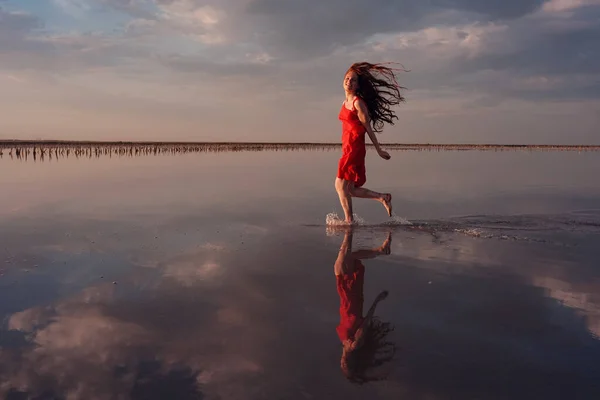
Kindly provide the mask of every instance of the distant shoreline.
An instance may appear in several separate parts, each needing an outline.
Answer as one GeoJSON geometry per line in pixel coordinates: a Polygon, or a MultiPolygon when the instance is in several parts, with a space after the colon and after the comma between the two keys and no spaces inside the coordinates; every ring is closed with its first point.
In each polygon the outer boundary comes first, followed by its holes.
{"type": "MultiPolygon", "coordinates": [[[[195,142],[139,141],[83,141],[61,140],[15,140],[0,140],[0,148],[6,149],[57,148],[97,147],[101,148],[110,147],[158,147],[165,148],[180,147],[193,148],[197,147],[204,148],[209,147],[226,149],[230,148],[239,150],[264,148],[265,150],[277,148],[282,149],[292,148],[296,149],[307,148],[339,148],[342,143],[296,142],[195,142]]],[[[431,149],[450,150],[516,150],[520,149],[533,150],[600,150],[600,145],[552,144],[523,144],[463,143],[382,143],[382,147],[390,149],[407,150],[431,149]]],[[[372,144],[366,145],[373,148],[372,144]]]]}

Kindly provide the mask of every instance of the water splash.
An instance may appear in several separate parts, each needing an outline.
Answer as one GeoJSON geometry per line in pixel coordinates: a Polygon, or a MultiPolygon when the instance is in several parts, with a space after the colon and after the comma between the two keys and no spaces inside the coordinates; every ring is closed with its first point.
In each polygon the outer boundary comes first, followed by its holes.
{"type": "Polygon", "coordinates": [[[345,227],[365,225],[365,220],[361,217],[356,214],[353,214],[353,218],[354,220],[352,224],[347,223],[344,219],[340,218],[337,213],[333,212],[326,215],[326,235],[330,237],[339,234],[341,229],[345,227]]]}
{"type": "Polygon", "coordinates": [[[356,214],[353,214],[353,218],[354,220],[352,224],[348,224],[345,220],[339,217],[338,214],[333,212],[326,215],[326,225],[329,226],[340,226],[340,227],[344,226],[365,225],[366,223],[364,219],[356,214]]]}
{"type": "Polygon", "coordinates": [[[357,214],[353,214],[354,220],[352,224],[348,224],[345,220],[339,217],[337,213],[332,212],[326,215],[326,226],[331,227],[358,226],[379,226],[383,227],[388,226],[410,226],[414,224],[406,219],[400,216],[393,214],[390,221],[374,224],[370,224],[357,214]]]}
{"type": "Polygon", "coordinates": [[[479,238],[489,238],[487,239],[493,238],[493,235],[486,233],[484,233],[481,229],[477,228],[455,228],[454,232],[463,234],[469,236],[479,238]]]}
{"type": "Polygon", "coordinates": [[[399,216],[394,213],[392,213],[392,220],[384,224],[391,225],[406,225],[410,226],[414,224],[405,218],[400,216],[399,216]]]}

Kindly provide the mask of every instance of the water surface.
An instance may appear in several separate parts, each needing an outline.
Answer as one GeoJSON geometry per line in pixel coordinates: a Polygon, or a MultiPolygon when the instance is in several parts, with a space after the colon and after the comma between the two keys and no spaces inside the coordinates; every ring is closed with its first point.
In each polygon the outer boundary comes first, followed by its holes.
{"type": "Polygon", "coordinates": [[[394,329],[385,336],[394,357],[366,371],[364,385],[348,380],[340,368],[341,346],[336,330],[340,318],[334,266],[345,232],[325,224],[328,213],[342,214],[333,185],[339,152],[331,151],[269,151],[32,160],[0,159],[0,398],[17,399],[306,399],[315,398],[372,399],[595,399],[600,397],[600,272],[596,263],[600,254],[600,186],[596,183],[600,162],[597,152],[427,152],[393,151],[389,162],[368,153],[366,187],[393,193],[396,218],[389,220],[378,203],[355,199],[355,211],[363,222],[352,234],[353,250],[377,248],[391,234],[391,254],[365,259],[364,311],[383,289],[390,294],[377,308],[376,316],[394,329]]]}

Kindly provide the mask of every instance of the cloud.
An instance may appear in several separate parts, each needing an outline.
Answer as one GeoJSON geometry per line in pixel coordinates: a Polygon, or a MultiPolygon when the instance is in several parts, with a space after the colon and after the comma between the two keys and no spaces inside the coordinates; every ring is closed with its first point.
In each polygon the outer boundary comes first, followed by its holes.
{"type": "Polygon", "coordinates": [[[7,52],[18,48],[24,44],[28,35],[38,28],[42,26],[41,21],[35,16],[25,12],[13,11],[4,10],[0,5],[0,52],[7,52]]]}
{"type": "MultiPolygon", "coordinates": [[[[332,0],[303,4],[293,1],[258,0],[238,2],[223,2],[216,6],[193,0],[156,0],[157,9],[152,17],[132,19],[121,34],[96,33],[92,34],[71,33],[29,38],[26,43],[37,46],[51,62],[37,65],[54,66],[58,70],[103,66],[116,66],[137,59],[155,67],[164,66],[183,72],[196,72],[214,76],[240,75],[250,77],[260,74],[274,76],[279,71],[298,72],[291,61],[306,65],[309,71],[322,56],[328,55],[328,64],[333,65],[352,54],[358,57],[388,58],[404,62],[410,69],[421,75],[448,72],[452,75],[490,69],[511,69],[539,75],[553,70],[584,73],[598,70],[598,61],[593,50],[599,30],[588,12],[575,13],[569,20],[570,26],[560,26],[538,1],[479,2],[473,1],[442,1],[419,5],[381,0],[371,4],[354,0],[347,2],[332,0]],[[174,50],[156,51],[142,36],[158,38],[162,35],[181,35],[208,47],[200,55],[174,50]],[[430,63],[431,58],[444,61],[437,70],[422,67],[430,63]],[[305,21],[311,21],[309,30],[305,21]]],[[[101,4],[136,14],[148,9],[139,2],[105,1],[101,4]]],[[[22,27],[16,32],[30,32],[36,20],[30,17],[20,21],[13,16],[13,24],[22,27]]],[[[63,4],[84,8],[85,0],[71,0],[63,4]]],[[[282,80],[290,80],[286,73],[282,80]]],[[[5,28],[14,33],[15,28],[5,28]]]]}
{"type": "Polygon", "coordinates": [[[160,14],[162,18],[168,21],[176,21],[176,24],[192,28],[200,27],[206,29],[218,25],[224,16],[222,11],[210,5],[198,5],[190,0],[177,0],[160,5],[160,14]]]}
{"type": "Polygon", "coordinates": [[[140,54],[140,48],[130,45],[125,38],[113,35],[107,35],[103,33],[83,33],[79,32],[57,33],[50,33],[44,30],[44,23],[38,18],[28,13],[3,11],[0,7],[0,55],[3,59],[2,69],[60,73],[64,74],[84,71],[89,68],[112,66],[121,64],[124,58],[130,59],[140,54]]]}
{"type": "Polygon", "coordinates": [[[541,1],[503,1],[481,2],[468,0],[462,1],[436,1],[424,3],[416,3],[408,1],[398,1],[378,0],[370,2],[355,0],[346,1],[338,0],[296,2],[292,0],[254,0],[247,5],[245,17],[255,18],[253,27],[258,30],[260,39],[270,53],[283,53],[294,59],[327,54],[334,50],[337,46],[348,46],[359,43],[372,35],[396,32],[410,32],[441,23],[445,25],[467,20],[476,21],[493,21],[523,16],[540,6],[541,1]]]}
{"type": "Polygon", "coordinates": [[[549,0],[543,4],[543,10],[550,12],[560,12],[567,11],[586,6],[595,5],[600,5],[600,1],[596,0],[549,0]]]}
{"type": "Polygon", "coordinates": [[[52,0],[52,2],[62,9],[62,10],[71,15],[75,17],[79,17],[81,16],[90,10],[90,3],[86,0],[52,0]]]}
{"type": "Polygon", "coordinates": [[[406,85],[415,90],[454,89],[455,95],[478,92],[483,96],[495,97],[496,102],[515,98],[527,100],[580,100],[600,97],[598,82],[600,75],[600,56],[595,49],[595,44],[600,38],[600,28],[595,22],[595,14],[582,10],[573,11],[568,20],[539,8],[536,12],[514,20],[484,23],[479,22],[443,27],[429,27],[412,32],[375,36],[354,51],[379,59],[385,57],[406,59],[411,70],[405,77],[410,82],[406,85]]]}
{"type": "Polygon", "coordinates": [[[132,16],[151,17],[152,13],[148,12],[148,6],[150,2],[143,0],[51,0],[53,4],[64,12],[72,17],[78,18],[82,18],[96,11],[102,11],[115,10],[132,16]]]}
{"type": "MultiPolygon", "coordinates": [[[[195,115],[198,98],[214,98],[209,104],[249,104],[248,113],[263,121],[274,121],[271,128],[260,130],[265,139],[280,138],[280,131],[295,120],[310,121],[329,130],[322,110],[335,107],[339,99],[341,75],[351,63],[360,60],[401,62],[412,72],[400,75],[401,82],[410,89],[403,110],[432,109],[441,101],[446,102],[436,114],[461,116],[464,126],[484,116],[463,111],[472,107],[492,109],[506,100],[587,102],[599,99],[600,58],[595,48],[600,36],[597,20],[600,10],[598,0],[536,0],[516,1],[434,0],[429,2],[336,0],[219,0],[55,0],[55,5],[80,18],[79,27],[61,31],[45,15],[0,7],[0,51],[2,76],[16,76],[24,90],[42,80],[48,97],[61,97],[91,111],[100,102],[120,115],[124,109],[146,110],[145,104],[132,104],[132,98],[153,105],[151,119],[166,114],[195,115]],[[70,100],[71,94],[86,91],[85,99],[70,100]],[[82,28],[87,20],[95,20],[93,32],[82,28]],[[107,15],[119,22],[97,22],[107,15]],[[303,104],[290,111],[294,100],[303,104]]],[[[248,135],[236,121],[229,119],[228,124],[210,127],[206,130],[232,132],[232,140],[248,135]]],[[[210,113],[222,122],[229,111],[211,109],[210,113]]],[[[291,137],[308,124],[294,123],[298,127],[291,137]]],[[[416,118],[413,125],[428,131],[416,118]]],[[[134,134],[144,131],[140,124],[134,134]]],[[[453,137],[464,130],[456,128],[453,137]]],[[[313,138],[321,137],[315,130],[313,138]]]]}
{"type": "Polygon", "coordinates": [[[476,69],[506,69],[521,73],[600,73],[600,55],[595,49],[595,44],[600,38],[600,27],[595,21],[600,13],[600,8],[593,12],[584,10],[574,11],[569,21],[565,22],[562,18],[546,13],[537,14],[516,21],[511,24],[509,29],[502,33],[498,40],[511,45],[502,52],[490,52],[467,63],[467,68],[476,69]]]}
{"type": "Polygon", "coordinates": [[[264,76],[263,85],[269,81],[278,85],[291,84],[315,92],[312,97],[333,95],[339,88],[339,75],[351,62],[361,59],[380,61],[394,60],[402,62],[412,71],[400,77],[411,90],[454,88],[459,93],[479,91],[482,97],[491,96],[500,100],[514,98],[529,100],[546,99],[581,100],[599,97],[594,75],[600,73],[600,65],[595,46],[600,33],[594,12],[571,5],[569,19],[550,11],[540,1],[522,2],[483,2],[466,1],[442,2],[412,7],[402,3],[381,1],[377,3],[325,1],[307,5],[289,1],[255,0],[238,9],[231,7],[228,11],[229,19],[235,22],[234,26],[223,26],[222,34],[228,37],[252,38],[252,45],[259,50],[254,54],[266,54],[265,69],[258,63],[250,63],[240,58],[215,57],[213,53],[204,58],[181,55],[165,58],[166,65],[182,71],[204,73],[210,76],[264,76]],[[305,21],[311,21],[307,30],[305,21]],[[230,61],[216,62],[219,58],[230,61]]]}
{"type": "Polygon", "coordinates": [[[221,27],[223,21],[227,19],[227,13],[216,5],[208,5],[203,2],[198,2],[191,0],[155,0],[155,12],[150,12],[146,8],[137,3],[132,3],[128,7],[124,7],[115,0],[106,1],[106,6],[113,5],[114,8],[127,13],[135,18],[128,23],[127,32],[130,35],[158,36],[163,35],[178,35],[206,45],[214,45],[226,43],[227,39],[223,34],[221,27]]]}

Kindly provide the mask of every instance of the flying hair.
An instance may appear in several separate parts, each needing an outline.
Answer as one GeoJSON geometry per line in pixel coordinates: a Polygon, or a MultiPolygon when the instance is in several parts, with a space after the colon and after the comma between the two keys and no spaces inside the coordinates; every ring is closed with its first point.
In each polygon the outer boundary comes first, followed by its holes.
{"type": "Polygon", "coordinates": [[[342,372],[350,382],[361,385],[370,382],[385,380],[389,374],[389,370],[383,366],[393,360],[396,352],[396,345],[387,339],[388,334],[395,329],[389,322],[384,322],[374,316],[370,327],[366,332],[366,336],[364,344],[360,347],[352,351],[342,358],[341,363],[342,372]]]}
{"type": "Polygon", "coordinates": [[[346,74],[352,71],[356,73],[358,77],[358,89],[356,94],[366,103],[371,121],[372,125],[373,131],[380,132],[383,130],[384,122],[394,126],[394,120],[398,118],[392,108],[392,107],[406,101],[400,91],[406,89],[399,85],[395,75],[395,71],[408,71],[400,64],[401,68],[394,68],[385,66],[396,63],[377,63],[359,62],[351,65],[346,74]]]}

